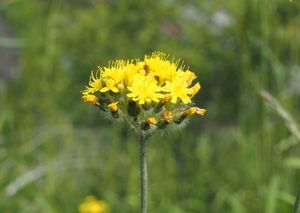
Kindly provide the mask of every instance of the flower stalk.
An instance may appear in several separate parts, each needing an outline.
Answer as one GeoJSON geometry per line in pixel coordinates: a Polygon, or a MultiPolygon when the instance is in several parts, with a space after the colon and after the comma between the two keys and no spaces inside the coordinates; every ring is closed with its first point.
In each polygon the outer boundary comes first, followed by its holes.
{"type": "Polygon", "coordinates": [[[140,185],[141,189],[140,202],[140,213],[147,213],[148,187],[148,180],[147,161],[147,143],[146,138],[142,133],[140,136],[140,185]]]}

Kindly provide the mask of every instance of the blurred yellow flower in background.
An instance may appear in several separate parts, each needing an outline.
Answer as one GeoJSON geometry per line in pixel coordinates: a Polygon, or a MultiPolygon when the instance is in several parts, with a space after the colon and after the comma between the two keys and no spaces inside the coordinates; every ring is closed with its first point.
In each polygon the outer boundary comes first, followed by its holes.
{"type": "Polygon", "coordinates": [[[79,213],[108,213],[108,208],[107,204],[104,201],[100,200],[96,200],[98,199],[94,196],[87,196],[84,201],[84,202],[80,204],[79,209],[79,213]]]}

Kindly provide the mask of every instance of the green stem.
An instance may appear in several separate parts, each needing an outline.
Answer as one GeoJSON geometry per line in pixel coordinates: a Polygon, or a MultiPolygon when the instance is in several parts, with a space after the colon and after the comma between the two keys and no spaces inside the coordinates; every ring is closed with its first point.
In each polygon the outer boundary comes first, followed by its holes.
{"type": "Polygon", "coordinates": [[[146,137],[142,134],[141,133],[140,140],[140,182],[141,186],[140,209],[140,213],[147,213],[147,201],[148,185],[148,179],[147,168],[147,164],[146,147],[147,149],[146,137]]]}

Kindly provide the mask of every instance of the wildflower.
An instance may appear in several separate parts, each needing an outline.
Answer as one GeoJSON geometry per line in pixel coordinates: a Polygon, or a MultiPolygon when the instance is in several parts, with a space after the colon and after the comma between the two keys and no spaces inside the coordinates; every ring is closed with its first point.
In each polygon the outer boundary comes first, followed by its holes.
{"type": "Polygon", "coordinates": [[[167,54],[160,52],[155,52],[150,55],[146,55],[142,60],[138,59],[132,60],[117,60],[109,63],[108,67],[99,67],[96,73],[91,73],[90,79],[87,87],[83,92],[82,98],[85,102],[97,105],[100,110],[104,113],[111,113],[108,117],[112,119],[125,120],[133,128],[138,132],[143,131],[143,134],[151,134],[158,129],[165,129],[170,123],[181,124],[183,120],[192,115],[204,115],[206,110],[189,106],[192,102],[192,98],[197,94],[201,87],[199,82],[192,83],[196,78],[196,74],[189,69],[186,69],[181,60],[169,60],[167,54]],[[158,128],[149,128],[153,124],[158,128]]]}
{"type": "Polygon", "coordinates": [[[124,80],[124,82],[126,86],[130,86],[131,85],[133,80],[133,76],[138,73],[144,73],[144,62],[138,62],[135,64],[131,63],[127,63],[123,68],[124,80]]]}
{"type": "Polygon", "coordinates": [[[89,103],[96,105],[99,105],[99,101],[97,97],[95,95],[91,95],[87,94],[85,95],[83,95],[82,98],[84,102],[89,103]]]}
{"type": "Polygon", "coordinates": [[[111,112],[116,112],[118,109],[118,105],[117,107],[118,102],[114,102],[110,104],[109,103],[108,108],[109,108],[111,112]]]}
{"type": "Polygon", "coordinates": [[[164,53],[159,52],[155,52],[150,56],[145,56],[145,59],[144,59],[146,66],[147,64],[147,69],[149,69],[149,72],[153,72],[154,75],[158,77],[160,85],[161,84],[162,84],[167,80],[171,80],[175,75],[176,77],[176,64],[167,60],[168,56],[164,53]]]}
{"type": "Polygon", "coordinates": [[[93,196],[87,196],[84,201],[84,202],[80,204],[79,209],[79,213],[107,213],[108,211],[108,207],[106,203],[104,201],[98,200],[93,196]]]}
{"type": "Polygon", "coordinates": [[[124,73],[122,68],[123,66],[126,62],[119,60],[115,61],[117,62],[112,63],[112,65],[111,66],[107,68],[103,68],[101,71],[101,77],[104,81],[105,87],[104,85],[102,89],[100,89],[100,92],[104,93],[108,91],[113,91],[111,92],[118,93],[119,91],[118,84],[124,80],[124,73]]]}
{"type": "Polygon", "coordinates": [[[101,81],[99,74],[99,72],[97,72],[95,76],[93,72],[91,72],[91,74],[89,82],[89,86],[86,87],[86,90],[83,91],[84,96],[86,94],[92,93],[92,94],[100,90],[102,86],[101,81]]]}
{"type": "MultiPolygon", "coordinates": [[[[108,67],[99,67],[95,76],[92,71],[89,83],[84,91],[82,97],[85,102],[95,104],[104,113],[109,113],[109,118],[113,119],[124,120],[139,134],[141,142],[140,144],[141,168],[141,212],[147,212],[147,207],[146,203],[147,187],[146,140],[157,131],[163,131],[170,126],[181,128],[186,122],[182,122],[190,116],[196,114],[203,116],[207,110],[196,107],[191,107],[192,99],[198,92],[201,87],[199,82],[193,83],[196,78],[195,73],[186,68],[180,60],[174,61],[170,61],[167,54],[159,52],[154,52],[153,54],[145,56],[143,60],[138,59],[126,61],[122,60],[112,61],[108,67]],[[100,105],[97,96],[101,101],[100,105]]],[[[104,213],[107,209],[105,203],[97,200],[93,197],[89,197],[79,207],[80,213],[104,213]]]]}
{"type": "Polygon", "coordinates": [[[169,94],[171,97],[171,103],[176,103],[178,98],[180,98],[184,104],[192,103],[190,97],[192,97],[198,92],[200,88],[200,84],[198,83],[193,86],[194,87],[188,88],[189,85],[184,81],[184,79],[179,78],[173,81],[174,82],[167,81],[165,86],[164,87],[164,91],[169,93],[169,94]]]}
{"type": "Polygon", "coordinates": [[[157,120],[153,117],[151,117],[147,119],[147,123],[150,125],[156,125],[157,124],[157,120]]]}
{"type": "Polygon", "coordinates": [[[133,81],[131,86],[128,87],[128,90],[131,92],[126,95],[131,98],[133,99],[131,100],[137,101],[140,105],[145,103],[149,99],[155,102],[159,102],[160,99],[164,97],[164,95],[160,93],[161,89],[162,88],[158,86],[156,80],[152,78],[148,78],[147,76],[139,75],[135,75],[134,81],[133,81]]]}
{"type": "Polygon", "coordinates": [[[105,85],[101,90],[100,88],[100,92],[104,93],[105,92],[109,91],[110,90],[115,93],[119,92],[119,88],[118,90],[116,83],[114,79],[108,79],[105,81],[105,85]]]}

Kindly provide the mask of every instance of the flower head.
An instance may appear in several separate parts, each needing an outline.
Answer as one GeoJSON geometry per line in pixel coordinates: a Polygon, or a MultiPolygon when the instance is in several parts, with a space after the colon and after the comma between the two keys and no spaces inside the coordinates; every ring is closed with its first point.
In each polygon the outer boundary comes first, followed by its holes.
{"type": "Polygon", "coordinates": [[[199,82],[192,83],[196,78],[196,74],[190,70],[185,68],[181,60],[169,60],[167,54],[160,52],[155,52],[150,55],[146,55],[142,60],[138,59],[132,60],[117,60],[112,62],[106,67],[99,67],[96,73],[91,73],[89,84],[83,92],[82,97],[84,101],[98,106],[104,113],[111,112],[110,118],[120,120],[124,119],[137,131],[145,131],[152,132],[158,129],[164,129],[170,124],[180,124],[187,117],[195,114],[204,115],[206,110],[192,106],[192,98],[197,94],[201,87],[199,82]]]}
{"type": "Polygon", "coordinates": [[[133,77],[133,81],[131,85],[131,86],[128,87],[129,93],[126,95],[131,98],[132,98],[133,101],[137,101],[139,105],[140,104],[145,104],[146,100],[149,99],[155,102],[159,102],[160,99],[164,97],[164,95],[160,93],[162,88],[158,86],[157,81],[153,78],[145,76],[142,74],[137,74],[133,77]]]}
{"type": "Polygon", "coordinates": [[[119,91],[118,84],[124,79],[124,75],[122,71],[119,66],[121,65],[117,65],[110,68],[104,68],[104,70],[102,70],[101,75],[104,82],[104,85],[100,92],[105,93],[103,92],[111,91],[115,93],[118,93],[119,91]]]}
{"type": "Polygon", "coordinates": [[[146,66],[148,70],[149,73],[150,71],[153,75],[157,77],[159,84],[164,84],[165,81],[173,79],[176,76],[177,72],[177,64],[167,60],[169,56],[164,53],[160,52],[155,52],[150,56],[145,56],[144,61],[146,66]]]}
{"type": "Polygon", "coordinates": [[[87,86],[85,90],[83,92],[84,95],[88,94],[92,94],[100,90],[102,87],[101,78],[100,80],[99,72],[96,72],[95,76],[93,72],[91,72],[91,74],[89,82],[89,86],[87,86]]]}

